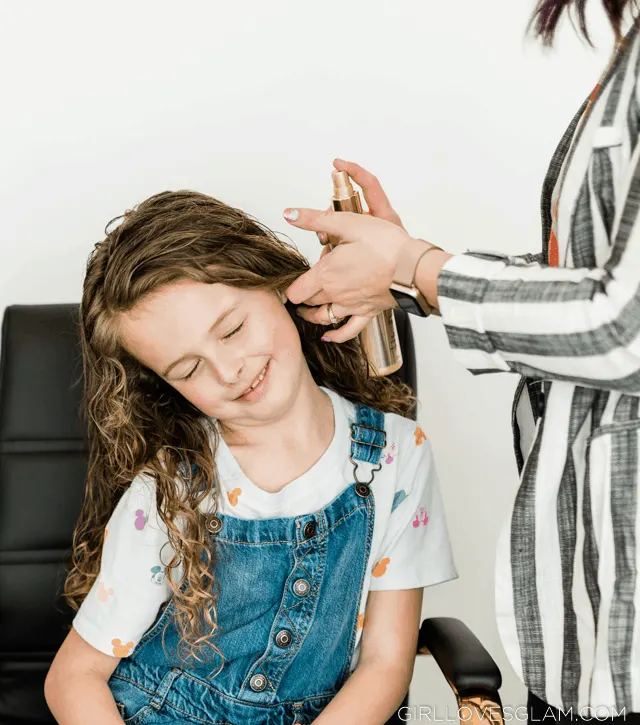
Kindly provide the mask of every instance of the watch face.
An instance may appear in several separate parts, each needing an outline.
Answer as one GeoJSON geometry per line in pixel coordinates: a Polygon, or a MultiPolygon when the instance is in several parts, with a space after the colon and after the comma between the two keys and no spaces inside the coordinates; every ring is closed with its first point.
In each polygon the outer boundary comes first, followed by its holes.
{"type": "Polygon", "coordinates": [[[424,317],[427,317],[427,315],[413,295],[401,291],[397,289],[391,288],[391,293],[398,303],[399,307],[408,313],[424,317]]]}

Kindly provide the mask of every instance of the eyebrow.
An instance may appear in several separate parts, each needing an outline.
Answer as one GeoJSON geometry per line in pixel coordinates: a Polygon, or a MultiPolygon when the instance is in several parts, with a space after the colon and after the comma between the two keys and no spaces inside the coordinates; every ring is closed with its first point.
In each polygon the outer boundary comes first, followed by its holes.
{"type": "MultiPolygon", "coordinates": [[[[209,334],[218,326],[233,312],[239,307],[237,303],[220,314],[210,327],[207,334],[209,334]]],[[[161,374],[162,377],[167,377],[169,374],[177,365],[193,356],[191,353],[187,353],[168,365],[165,370],[161,374]]]]}

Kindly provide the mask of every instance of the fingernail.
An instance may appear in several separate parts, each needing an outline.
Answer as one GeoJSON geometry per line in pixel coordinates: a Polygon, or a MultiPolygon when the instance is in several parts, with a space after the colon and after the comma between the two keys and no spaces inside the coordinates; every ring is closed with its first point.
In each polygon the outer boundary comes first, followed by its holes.
{"type": "Polygon", "coordinates": [[[286,209],[284,213],[284,218],[288,220],[289,221],[297,221],[299,217],[299,210],[297,209],[286,209]]]}
{"type": "Polygon", "coordinates": [[[321,339],[322,341],[326,342],[330,342],[331,340],[330,338],[326,336],[322,336],[321,339]]]}
{"type": "Polygon", "coordinates": [[[319,240],[322,245],[326,244],[328,240],[327,234],[323,232],[318,232],[317,235],[319,240]]]}

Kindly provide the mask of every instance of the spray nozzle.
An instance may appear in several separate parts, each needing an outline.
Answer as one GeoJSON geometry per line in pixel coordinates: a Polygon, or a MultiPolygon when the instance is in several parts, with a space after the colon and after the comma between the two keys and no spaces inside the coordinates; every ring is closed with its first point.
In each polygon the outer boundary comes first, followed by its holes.
{"type": "Polygon", "coordinates": [[[336,171],[338,170],[332,172],[332,177],[334,193],[332,198],[339,200],[348,199],[354,196],[354,190],[349,177],[347,173],[343,171],[336,171]]]}

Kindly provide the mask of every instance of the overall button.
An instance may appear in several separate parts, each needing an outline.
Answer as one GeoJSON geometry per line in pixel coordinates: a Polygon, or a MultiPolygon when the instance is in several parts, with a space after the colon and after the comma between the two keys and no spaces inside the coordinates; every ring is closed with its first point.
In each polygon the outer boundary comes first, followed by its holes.
{"type": "Polygon", "coordinates": [[[292,642],[292,636],[291,632],[285,629],[278,632],[275,639],[276,643],[279,647],[284,648],[288,647],[292,642]]]}
{"type": "Polygon", "coordinates": [[[363,483],[357,483],[355,486],[355,491],[358,496],[362,498],[367,498],[370,494],[370,488],[367,484],[363,483]]]}
{"type": "Polygon", "coordinates": [[[294,593],[298,596],[306,596],[309,592],[311,587],[309,582],[304,579],[297,579],[293,585],[293,589],[294,593]]]}
{"type": "Polygon", "coordinates": [[[303,533],[305,539],[309,539],[316,535],[317,530],[317,526],[315,521],[310,521],[304,526],[303,533]]]}
{"type": "Polygon", "coordinates": [[[210,533],[215,534],[219,532],[222,528],[222,520],[218,516],[214,515],[209,517],[206,524],[206,528],[210,533]]]}
{"type": "Polygon", "coordinates": [[[260,692],[264,690],[267,685],[267,681],[265,676],[261,674],[257,674],[252,676],[250,680],[250,688],[255,692],[260,692]]]}

